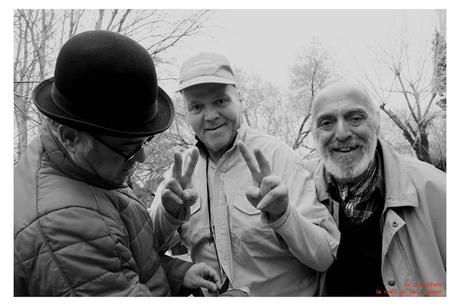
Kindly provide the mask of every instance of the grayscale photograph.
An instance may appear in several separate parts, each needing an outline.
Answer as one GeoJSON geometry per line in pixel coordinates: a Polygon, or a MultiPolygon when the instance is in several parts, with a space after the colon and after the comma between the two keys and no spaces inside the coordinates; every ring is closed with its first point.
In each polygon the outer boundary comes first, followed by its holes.
{"type": "Polygon", "coordinates": [[[11,296],[91,296],[286,297],[446,297],[446,106],[446,9],[430,9],[18,9],[14,9],[14,65],[14,291],[11,296]]]}

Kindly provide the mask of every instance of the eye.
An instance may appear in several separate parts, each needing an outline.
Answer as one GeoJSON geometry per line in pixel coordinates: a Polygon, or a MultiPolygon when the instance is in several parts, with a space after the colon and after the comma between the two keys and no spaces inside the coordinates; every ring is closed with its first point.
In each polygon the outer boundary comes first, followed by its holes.
{"type": "Polygon", "coordinates": [[[190,105],[188,108],[188,110],[192,113],[196,113],[200,112],[201,108],[202,110],[202,105],[200,104],[193,104],[195,105],[190,105]]]}
{"type": "Polygon", "coordinates": [[[220,99],[215,100],[215,101],[214,103],[219,106],[221,106],[225,105],[228,101],[227,99],[222,99],[224,98],[220,99]]]}
{"type": "Polygon", "coordinates": [[[349,120],[352,125],[358,125],[362,123],[364,121],[365,117],[360,115],[354,115],[356,116],[352,116],[349,120]]]}
{"type": "Polygon", "coordinates": [[[318,124],[317,126],[321,128],[325,128],[325,129],[329,128],[333,125],[333,121],[331,120],[321,120],[318,124]]]}

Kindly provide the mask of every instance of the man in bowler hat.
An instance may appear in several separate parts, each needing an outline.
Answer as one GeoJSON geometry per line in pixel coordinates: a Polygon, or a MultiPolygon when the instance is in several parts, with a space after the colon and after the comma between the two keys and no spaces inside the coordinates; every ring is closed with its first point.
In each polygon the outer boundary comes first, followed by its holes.
{"type": "Polygon", "coordinates": [[[56,63],[54,77],[41,82],[33,91],[33,101],[46,118],[40,130],[40,135],[29,144],[26,152],[15,168],[14,279],[14,295],[20,296],[147,296],[189,295],[191,289],[203,287],[214,292],[220,288],[217,272],[203,263],[193,264],[169,257],[156,251],[168,242],[154,236],[152,222],[146,209],[125,183],[133,170],[136,162],[142,163],[145,159],[144,147],[155,135],[164,131],[170,126],[174,116],[174,107],[168,95],[158,86],[154,64],[149,54],[140,44],[125,36],[107,31],[89,31],[74,36],[61,48],[56,63]]]}

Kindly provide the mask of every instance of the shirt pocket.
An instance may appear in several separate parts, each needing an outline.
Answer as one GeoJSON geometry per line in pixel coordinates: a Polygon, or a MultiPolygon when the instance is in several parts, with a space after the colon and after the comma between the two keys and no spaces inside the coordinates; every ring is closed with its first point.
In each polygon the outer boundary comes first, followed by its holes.
{"type": "Polygon", "coordinates": [[[235,193],[230,195],[230,199],[231,227],[232,233],[241,241],[249,243],[255,243],[259,242],[263,243],[267,243],[267,240],[272,242],[276,241],[275,232],[269,225],[262,222],[261,219],[261,211],[254,207],[247,199],[245,195],[235,193]]]}

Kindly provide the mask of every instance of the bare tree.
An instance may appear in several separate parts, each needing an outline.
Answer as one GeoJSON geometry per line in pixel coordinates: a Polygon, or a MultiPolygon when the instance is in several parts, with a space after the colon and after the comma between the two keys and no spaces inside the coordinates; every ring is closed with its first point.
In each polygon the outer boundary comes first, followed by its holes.
{"type": "Polygon", "coordinates": [[[65,41],[79,32],[92,29],[101,29],[119,32],[131,37],[142,44],[151,53],[157,67],[168,62],[167,50],[174,47],[181,41],[199,33],[210,16],[210,12],[206,10],[175,12],[177,11],[144,10],[102,10],[15,10],[15,47],[14,80],[15,129],[15,162],[19,159],[29,140],[28,136],[36,134],[38,126],[43,119],[31,101],[32,90],[38,83],[51,75],[58,51],[65,41]]]}
{"type": "Polygon", "coordinates": [[[28,142],[28,134],[31,129],[35,129],[41,123],[41,117],[38,113],[35,108],[31,107],[30,97],[32,89],[40,80],[44,79],[47,72],[47,44],[54,34],[52,27],[54,20],[54,12],[50,12],[43,10],[17,10],[15,13],[15,50],[14,73],[14,105],[16,134],[15,141],[15,161],[20,158],[28,142]]]}
{"type": "MultiPolygon", "coordinates": [[[[377,60],[381,63],[391,72],[393,79],[388,88],[382,88],[369,74],[365,74],[365,78],[369,85],[371,95],[377,100],[380,108],[396,125],[402,132],[405,138],[409,142],[419,160],[433,163],[430,153],[429,127],[433,120],[440,116],[445,116],[445,112],[440,108],[436,106],[436,102],[439,98],[439,91],[433,89],[432,85],[433,74],[433,70],[430,66],[430,57],[427,52],[418,52],[418,56],[413,55],[409,38],[403,33],[401,39],[397,41],[393,49],[380,48],[374,52],[377,60]],[[391,98],[395,95],[404,101],[406,112],[394,108],[391,104],[391,98]]],[[[430,48],[426,48],[424,51],[430,50],[430,48]]]]}
{"type": "Polygon", "coordinates": [[[312,150],[307,144],[306,139],[309,135],[311,131],[310,124],[308,124],[311,114],[311,103],[319,90],[326,86],[333,78],[333,62],[327,51],[322,46],[318,40],[314,39],[306,46],[302,48],[298,54],[296,61],[291,68],[291,80],[290,87],[291,93],[290,98],[292,106],[296,109],[299,116],[300,121],[292,148],[295,150],[302,147],[312,150]]]}
{"type": "Polygon", "coordinates": [[[278,137],[286,143],[291,144],[293,139],[293,133],[295,118],[294,110],[289,107],[288,101],[285,93],[278,87],[264,80],[258,75],[254,74],[250,75],[240,69],[236,68],[235,72],[242,105],[242,115],[244,119],[249,126],[265,132],[271,135],[278,137]]]}

